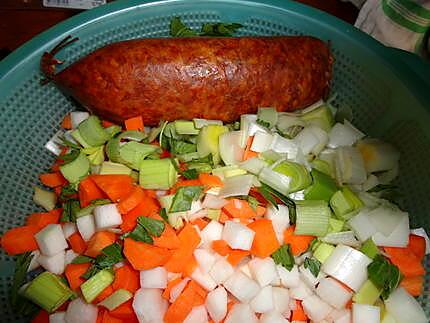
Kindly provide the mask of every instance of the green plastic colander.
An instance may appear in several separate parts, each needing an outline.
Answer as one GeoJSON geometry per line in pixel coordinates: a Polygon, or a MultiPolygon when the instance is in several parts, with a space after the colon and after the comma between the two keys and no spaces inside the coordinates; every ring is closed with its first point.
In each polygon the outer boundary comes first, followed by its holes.
{"type": "MultiPolygon", "coordinates": [[[[38,184],[38,174],[46,170],[55,158],[43,146],[58,129],[62,117],[69,111],[75,109],[74,104],[52,85],[40,86],[39,60],[43,52],[50,49],[67,35],[79,36],[80,40],[61,52],[59,58],[71,62],[106,44],[131,38],[168,36],[169,20],[174,16],[180,16],[184,22],[193,27],[200,27],[202,23],[224,21],[241,22],[244,26],[238,35],[312,35],[331,42],[335,60],[332,93],[337,93],[334,106],[350,106],[354,112],[354,124],[370,135],[383,138],[397,146],[402,154],[398,183],[402,197],[399,201],[402,207],[411,213],[411,227],[423,227],[430,231],[430,67],[414,56],[401,51],[386,48],[352,26],[322,12],[300,4],[284,0],[237,1],[231,0],[181,0],[151,1],[125,0],[115,2],[80,14],[52,28],[25,44],[0,63],[0,211],[0,234],[15,226],[21,225],[28,214],[38,210],[32,202],[32,186],[38,184]]],[[[8,292],[13,271],[13,259],[1,252],[0,257],[0,322],[16,322],[23,320],[10,310],[8,302],[8,292]]],[[[424,295],[419,299],[427,315],[430,315],[430,273],[426,277],[424,295]]],[[[426,258],[426,268],[430,269],[430,257],[426,258]]]]}

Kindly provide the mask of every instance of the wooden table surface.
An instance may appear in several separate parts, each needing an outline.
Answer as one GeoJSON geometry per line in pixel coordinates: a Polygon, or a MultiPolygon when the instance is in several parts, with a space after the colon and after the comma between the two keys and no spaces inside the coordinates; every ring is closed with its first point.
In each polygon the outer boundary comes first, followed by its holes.
{"type": "MultiPolygon", "coordinates": [[[[39,33],[68,18],[79,13],[79,10],[46,8],[42,6],[43,0],[0,0],[0,59],[39,33]]],[[[350,23],[353,23],[357,17],[358,11],[352,4],[338,0],[298,0],[298,1],[325,11],[350,23]]]]}

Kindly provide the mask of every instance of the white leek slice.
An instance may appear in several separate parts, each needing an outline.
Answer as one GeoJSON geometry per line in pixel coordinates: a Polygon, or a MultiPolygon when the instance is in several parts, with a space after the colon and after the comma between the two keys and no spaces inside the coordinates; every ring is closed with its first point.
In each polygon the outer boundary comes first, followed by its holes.
{"type": "Polygon", "coordinates": [[[348,222],[349,225],[353,230],[361,242],[365,241],[377,232],[377,231],[370,218],[368,214],[368,209],[362,209],[357,215],[351,218],[348,222]]]}
{"type": "Polygon", "coordinates": [[[240,168],[245,170],[255,175],[258,175],[264,167],[268,166],[268,164],[263,160],[256,157],[254,157],[242,162],[239,166],[240,168]]]}
{"type": "Polygon", "coordinates": [[[271,147],[272,150],[278,153],[286,153],[289,160],[294,160],[297,156],[299,148],[297,142],[294,140],[287,139],[275,133],[273,136],[274,136],[271,147]]]}
{"type": "Polygon", "coordinates": [[[330,233],[320,239],[322,241],[330,244],[351,246],[352,247],[358,247],[360,246],[360,242],[356,239],[354,233],[351,231],[341,231],[343,232],[338,232],[330,233]]]}
{"type": "Polygon", "coordinates": [[[352,321],[355,323],[380,323],[380,309],[378,306],[374,306],[366,304],[363,304],[353,303],[352,310],[352,321]]]}
{"type": "Polygon", "coordinates": [[[255,152],[263,152],[269,150],[271,146],[272,142],[274,138],[270,133],[258,131],[254,136],[254,138],[250,149],[255,152]]]}
{"type": "Polygon", "coordinates": [[[336,151],[336,156],[335,161],[336,171],[339,177],[339,181],[342,183],[353,184],[361,184],[365,182],[367,178],[367,174],[364,165],[363,159],[360,153],[357,148],[353,147],[339,147],[336,151]]]}
{"type": "Polygon", "coordinates": [[[389,236],[384,236],[382,233],[378,232],[372,236],[372,240],[374,241],[377,246],[398,247],[406,247],[408,243],[410,229],[409,226],[409,216],[405,213],[402,219],[396,228],[392,232],[389,236]]]}
{"type": "Polygon", "coordinates": [[[221,189],[219,193],[219,197],[224,198],[234,196],[239,196],[248,195],[250,190],[252,186],[253,180],[254,175],[239,175],[232,177],[226,178],[224,181],[224,185],[221,189]]]}
{"type": "Polygon", "coordinates": [[[199,129],[203,128],[203,127],[211,124],[216,125],[223,125],[223,122],[220,120],[211,120],[195,118],[193,120],[195,128],[199,129]]]}
{"type": "Polygon", "coordinates": [[[274,171],[270,168],[268,167],[264,167],[261,171],[259,175],[259,180],[264,183],[283,194],[286,195],[289,193],[291,178],[287,176],[280,173],[274,171]]]}
{"type": "Polygon", "coordinates": [[[415,298],[405,291],[404,287],[399,287],[391,293],[389,297],[385,302],[386,309],[395,319],[397,323],[424,323],[428,322],[425,313],[420,305],[415,298]]]}
{"type": "Polygon", "coordinates": [[[239,163],[242,159],[244,150],[240,146],[240,140],[242,135],[242,131],[232,131],[221,134],[219,138],[219,150],[221,158],[226,165],[235,165],[239,163]]]}
{"type": "Polygon", "coordinates": [[[294,139],[294,140],[305,155],[307,155],[312,152],[313,149],[317,147],[320,143],[320,139],[314,132],[310,127],[306,127],[299,133],[297,135],[294,139]]]}
{"type": "Polygon", "coordinates": [[[70,117],[71,121],[72,129],[76,129],[82,121],[86,120],[91,115],[87,112],[78,111],[74,111],[70,113],[70,117]]]}
{"type": "Polygon", "coordinates": [[[44,147],[49,151],[54,154],[54,155],[59,156],[62,150],[62,145],[60,144],[62,136],[63,138],[65,134],[66,133],[62,130],[58,130],[54,135],[45,145],[44,147]]]}
{"type": "Polygon", "coordinates": [[[377,231],[381,233],[385,236],[389,236],[400,223],[404,217],[409,215],[405,212],[400,211],[397,207],[393,206],[384,205],[377,208],[371,211],[368,215],[371,222],[377,231]]]}
{"type": "Polygon", "coordinates": [[[366,135],[354,127],[349,121],[345,120],[344,124],[336,123],[331,130],[329,134],[329,140],[327,146],[330,148],[335,148],[343,146],[351,146],[355,144],[359,140],[361,139],[366,135]]]}
{"type": "Polygon", "coordinates": [[[250,123],[252,122],[256,122],[257,118],[257,114],[245,114],[240,116],[240,129],[242,132],[241,136],[240,145],[243,148],[245,148],[249,135],[249,131],[250,123]]]}

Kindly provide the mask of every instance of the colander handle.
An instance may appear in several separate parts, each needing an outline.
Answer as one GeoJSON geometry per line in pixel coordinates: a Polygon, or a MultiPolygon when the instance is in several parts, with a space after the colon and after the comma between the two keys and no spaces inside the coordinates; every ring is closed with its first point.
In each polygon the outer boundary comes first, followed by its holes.
{"type": "Polygon", "coordinates": [[[412,71],[415,75],[419,77],[422,82],[428,87],[430,88],[430,62],[425,60],[421,57],[413,53],[406,51],[398,49],[390,48],[392,55],[396,56],[398,60],[407,65],[412,71]]]}

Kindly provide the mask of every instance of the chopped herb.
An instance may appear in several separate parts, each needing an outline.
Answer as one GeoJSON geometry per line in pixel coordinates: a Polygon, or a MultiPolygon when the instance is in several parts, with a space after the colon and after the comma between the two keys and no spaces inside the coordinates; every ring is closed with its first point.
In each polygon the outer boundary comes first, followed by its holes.
{"type": "Polygon", "coordinates": [[[238,23],[206,23],[204,24],[203,24],[201,29],[200,36],[205,36],[226,37],[233,36],[233,34],[240,28],[244,26],[238,23]]]}
{"type": "Polygon", "coordinates": [[[172,153],[176,155],[180,155],[188,153],[196,152],[198,147],[194,144],[189,143],[184,141],[177,140],[172,138],[169,138],[168,142],[170,147],[169,151],[172,153]]]}
{"type": "Polygon", "coordinates": [[[60,217],[60,222],[76,222],[76,217],[78,213],[81,209],[80,208],[80,204],[79,200],[75,199],[71,199],[63,203],[63,209],[61,219],[60,217]]]}
{"type": "Polygon", "coordinates": [[[121,238],[124,238],[129,237],[136,241],[144,242],[145,243],[149,244],[153,244],[153,240],[152,238],[148,233],[142,226],[138,224],[133,231],[132,231],[121,236],[121,238]]]}
{"type": "Polygon", "coordinates": [[[190,28],[183,24],[180,18],[179,17],[175,17],[171,19],[170,26],[170,36],[175,37],[177,37],[198,36],[198,33],[194,31],[190,28]]]}
{"type": "Polygon", "coordinates": [[[167,212],[165,208],[162,208],[159,213],[161,217],[162,217],[164,221],[168,223],[168,217],[167,212]]]}
{"type": "Polygon", "coordinates": [[[191,205],[193,201],[198,199],[203,190],[202,186],[188,186],[186,187],[180,187],[177,191],[174,197],[170,208],[169,213],[187,211],[191,209],[191,205]]]}
{"type": "Polygon", "coordinates": [[[163,232],[165,228],[165,225],[163,221],[143,216],[139,217],[138,217],[137,221],[139,225],[140,225],[152,236],[159,237],[163,232]]]}
{"type": "Polygon", "coordinates": [[[291,224],[295,224],[296,222],[296,205],[293,199],[290,198],[284,195],[273,189],[269,186],[263,183],[262,182],[262,186],[260,188],[260,192],[262,187],[263,188],[269,192],[271,194],[279,199],[287,206],[288,206],[290,220],[291,224]]]}
{"type": "Polygon", "coordinates": [[[72,149],[68,154],[62,155],[58,158],[64,161],[64,164],[67,164],[75,160],[80,154],[80,150],[78,149],[72,149]]]}
{"type": "Polygon", "coordinates": [[[276,264],[279,264],[286,268],[289,272],[292,269],[295,263],[294,258],[291,252],[290,246],[289,244],[287,245],[283,245],[274,252],[271,256],[276,264]]]}
{"type": "Polygon", "coordinates": [[[66,185],[61,189],[60,196],[59,195],[60,200],[65,201],[72,198],[72,196],[73,196],[78,193],[76,189],[76,185],[73,183],[69,183],[71,184],[66,185]]]}
{"type": "Polygon", "coordinates": [[[385,258],[382,255],[378,254],[371,263],[367,266],[369,280],[371,280],[377,287],[382,288],[382,292],[381,296],[385,301],[394,289],[399,285],[401,279],[401,275],[398,267],[392,264],[385,258]]]}
{"type": "Polygon", "coordinates": [[[185,177],[187,179],[197,179],[198,177],[198,173],[196,169],[188,169],[186,170],[181,172],[181,175],[185,177]]]}
{"type": "Polygon", "coordinates": [[[114,243],[102,249],[102,254],[97,256],[93,264],[89,268],[81,277],[85,279],[89,279],[101,270],[111,268],[115,264],[123,260],[122,251],[121,247],[118,243],[114,243]]]}
{"type": "Polygon", "coordinates": [[[90,263],[94,261],[94,259],[90,257],[82,255],[81,255],[77,256],[77,257],[73,259],[72,264],[79,264],[86,263],[90,263]]]}
{"type": "Polygon", "coordinates": [[[307,257],[304,262],[304,267],[309,269],[309,271],[314,275],[312,276],[317,277],[320,271],[322,263],[316,259],[310,258],[307,257]]]}
{"type": "Polygon", "coordinates": [[[259,119],[258,118],[256,122],[258,122],[256,123],[266,128],[270,128],[270,123],[266,121],[259,119]]]}

